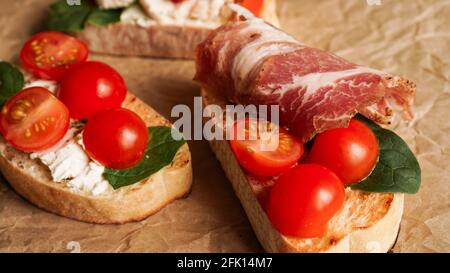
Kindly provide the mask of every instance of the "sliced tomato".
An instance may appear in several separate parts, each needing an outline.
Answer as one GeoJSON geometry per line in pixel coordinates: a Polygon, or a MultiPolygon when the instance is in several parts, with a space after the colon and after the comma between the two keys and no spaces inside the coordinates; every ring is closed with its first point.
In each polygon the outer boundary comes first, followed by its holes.
{"type": "Polygon", "coordinates": [[[264,2],[264,0],[244,0],[241,2],[241,6],[242,6],[249,10],[254,14],[257,16],[260,16],[261,14],[264,2]]]}
{"type": "Polygon", "coordinates": [[[71,66],[86,60],[88,56],[88,48],[82,41],[66,34],[58,32],[42,32],[31,37],[24,45],[20,53],[20,58],[23,63],[25,68],[35,75],[40,78],[54,80],[59,80],[71,66]]]}
{"type": "Polygon", "coordinates": [[[322,236],[326,231],[328,223],[333,216],[342,208],[345,198],[344,186],[338,177],[330,170],[322,166],[315,164],[301,164],[284,173],[276,180],[270,193],[266,207],[267,215],[276,229],[284,235],[305,238],[309,238],[322,236]]]}
{"type": "Polygon", "coordinates": [[[352,118],[347,128],[340,128],[329,130],[319,134],[314,141],[309,157],[308,162],[315,163],[325,166],[337,174],[344,184],[349,184],[356,183],[367,177],[374,168],[377,161],[379,152],[378,141],[375,135],[369,127],[362,122],[352,118]]]}
{"type": "Polygon", "coordinates": [[[246,118],[235,122],[231,136],[230,144],[235,155],[242,167],[252,174],[262,177],[268,177],[277,175],[290,168],[300,159],[304,151],[304,147],[302,143],[285,129],[267,121],[246,118]]]}
{"type": "Polygon", "coordinates": [[[0,131],[6,140],[14,147],[22,151],[33,152],[44,150],[49,148],[61,140],[68,130],[70,121],[69,112],[66,106],[60,101],[47,89],[40,87],[32,87],[23,90],[14,96],[3,106],[0,116],[0,131]]]}

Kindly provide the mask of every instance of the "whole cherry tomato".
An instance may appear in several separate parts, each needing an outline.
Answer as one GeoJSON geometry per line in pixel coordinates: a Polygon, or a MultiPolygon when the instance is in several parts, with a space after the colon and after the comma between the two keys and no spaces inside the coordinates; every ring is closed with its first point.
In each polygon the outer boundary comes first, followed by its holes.
{"type": "Polygon", "coordinates": [[[304,238],[320,237],[325,233],[329,221],[342,207],[344,202],[345,196],[344,186],[338,177],[330,170],[322,166],[315,164],[300,164],[280,176],[276,181],[270,193],[266,207],[267,214],[273,225],[282,235],[304,238]]]}
{"type": "Polygon", "coordinates": [[[71,117],[75,119],[87,119],[99,112],[105,110],[120,107],[126,96],[127,89],[124,81],[120,74],[110,66],[100,62],[94,61],[87,61],[72,68],[62,79],[58,92],[58,97],[69,109],[71,117]]]}
{"type": "Polygon", "coordinates": [[[358,182],[367,177],[374,168],[378,158],[379,150],[377,138],[369,127],[362,122],[352,118],[349,124],[348,128],[340,128],[329,130],[319,134],[314,141],[309,157],[309,162],[319,164],[324,166],[336,173],[344,184],[350,184],[358,182]]]}
{"type": "Polygon", "coordinates": [[[83,140],[86,151],[89,156],[104,166],[114,169],[126,169],[134,166],[143,158],[148,141],[148,130],[143,120],[136,114],[129,110],[121,108],[116,108],[100,112],[88,120],[83,132],[83,140]]]}

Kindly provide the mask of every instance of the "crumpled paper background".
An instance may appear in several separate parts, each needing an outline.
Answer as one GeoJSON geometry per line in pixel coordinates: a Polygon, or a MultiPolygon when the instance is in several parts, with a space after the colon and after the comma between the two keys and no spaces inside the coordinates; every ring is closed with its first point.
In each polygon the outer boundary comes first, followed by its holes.
{"type": "MultiPolygon", "coordinates": [[[[450,139],[450,1],[410,0],[279,0],[278,7],[282,28],[294,35],[306,44],[333,52],[354,62],[379,69],[409,78],[417,83],[416,119],[409,125],[400,125],[394,128],[408,143],[419,159],[422,170],[422,186],[419,194],[407,196],[404,215],[398,240],[393,252],[450,252],[450,139]]],[[[116,226],[105,226],[82,223],[50,214],[33,206],[16,194],[1,177],[0,182],[0,252],[70,252],[79,248],[83,252],[263,252],[241,206],[224,174],[205,141],[189,142],[193,157],[194,183],[192,194],[186,199],[173,203],[157,214],[142,222],[116,226]]],[[[129,89],[168,118],[172,106],[180,103],[192,106],[194,96],[199,94],[199,88],[192,80],[195,65],[189,61],[179,61],[101,56],[93,55],[92,59],[102,60],[112,65],[124,76],[129,89]]],[[[41,30],[48,6],[54,0],[0,0],[0,60],[16,61],[22,44],[32,33],[41,30]]]]}

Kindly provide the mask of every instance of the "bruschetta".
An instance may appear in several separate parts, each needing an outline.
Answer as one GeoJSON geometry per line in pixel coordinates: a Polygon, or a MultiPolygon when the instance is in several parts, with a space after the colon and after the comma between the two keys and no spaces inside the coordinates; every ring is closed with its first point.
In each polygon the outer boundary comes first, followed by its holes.
{"type": "Polygon", "coordinates": [[[70,32],[86,42],[92,52],[116,55],[193,59],[196,44],[204,40],[210,31],[229,19],[230,14],[224,5],[229,2],[238,2],[274,24],[278,24],[275,0],[246,0],[242,1],[228,0],[147,0],[134,1],[98,0],[95,6],[84,1],[78,6],[68,5],[66,1],[59,1],[51,6],[47,23],[49,30],[70,32]],[[77,16],[68,16],[71,14],[77,14],[77,16]],[[83,14],[83,19],[80,19],[80,14],[83,14]]]}
{"type": "Polygon", "coordinates": [[[227,138],[210,140],[210,145],[223,168],[245,210],[257,237],[267,252],[387,252],[392,248],[398,233],[403,211],[405,193],[417,193],[420,185],[420,165],[404,141],[393,132],[383,128],[395,118],[411,119],[416,86],[412,82],[377,70],[356,65],[335,55],[305,45],[290,35],[256,17],[235,5],[230,5],[238,15],[236,21],[227,23],[215,30],[196,49],[196,79],[202,86],[201,94],[205,105],[223,109],[210,117],[227,138]],[[270,117],[248,117],[249,113],[244,113],[244,118],[228,120],[230,106],[275,106],[280,115],[276,121],[270,117]],[[276,137],[278,145],[271,149],[261,148],[271,142],[276,137]],[[239,131],[245,137],[237,138],[239,131]]]}
{"type": "Polygon", "coordinates": [[[171,202],[189,195],[192,183],[191,155],[188,146],[167,120],[149,106],[129,92],[120,74],[107,64],[87,60],[88,55],[87,48],[80,40],[59,32],[44,32],[33,36],[24,46],[20,55],[23,69],[5,62],[0,62],[0,76],[4,84],[0,87],[1,100],[0,127],[0,171],[15,191],[33,204],[50,212],[81,221],[103,224],[118,224],[141,220],[155,213],[171,202]]]}

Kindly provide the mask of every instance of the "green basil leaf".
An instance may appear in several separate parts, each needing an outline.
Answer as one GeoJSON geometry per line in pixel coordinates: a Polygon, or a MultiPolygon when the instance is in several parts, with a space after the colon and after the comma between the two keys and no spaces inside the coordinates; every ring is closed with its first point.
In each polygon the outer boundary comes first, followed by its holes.
{"type": "Polygon", "coordinates": [[[0,106],[7,102],[10,98],[23,88],[24,84],[24,77],[21,71],[12,65],[6,62],[0,62],[0,106]]]}
{"type": "Polygon", "coordinates": [[[47,28],[50,30],[57,31],[72,32],[82,30],[84,27],[86,19],[87,19],[94,7],[89,1],[81,0],[78,5],[77,1],[72,1],[60,0],[50,6],[50,9],[47,21],[47,28]]]}
{"type": "Polygon", "coordinates": [[[98,9],[94,9],[89,16],[87,20],[87,23],[94,25],[101,26],[107,25],[113,23],[119,22],[120,21],[120,17],[123,10],[122,9],[102,10],[98,9]]]}
{"type": "Polygon", "coordinates": [[[379,144],[379,159],[372,173],[365,179],[361,182],[350,186],[355,189],[371,192],[389,192],[412,193],[417,193],[421,183],[421,171],[420,166],[416,158],[405,142],[397,135],[393,132],[379,126],[375,123],[359,115],[356,117],[365,123],[372,129],[378,140],[379,144]]]}
{"type": "Polygon", "coordinates": [[[179,132],[171,128],[162,126],[148,128],[149,138],[144,157],[138,165],[130,169],[122,170],[105,169],[103,176],[112,186],[115,189],[134,184],[139,182],[157,172],[166,166],[171,164],[177,152],[181,146],[185,144],[185,141],[179,132]]]}
{"type": "Polygon", "coordinates": [[[120,20],[120,16],[123,10],[123,9],[102,10],[95,6],[94,1],[84,0],[77,1],[75,0],[60,0],[49,7],[50,9],[47,21],[47,28],[54,31],[73,32],[79,31],[83,29],[87,23],[99,26],[101,26],[121,21],[120,20]]]}

